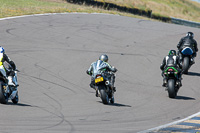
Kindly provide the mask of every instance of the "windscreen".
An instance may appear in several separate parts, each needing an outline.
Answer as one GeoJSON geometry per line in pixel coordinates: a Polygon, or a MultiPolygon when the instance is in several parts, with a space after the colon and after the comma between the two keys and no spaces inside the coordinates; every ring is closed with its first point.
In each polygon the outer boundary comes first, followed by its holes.
{"type": "Polygon", "coordinates": [[[104,62],[100,60],[99,60],[93,64],[93,76],[96,76],[97,74],[101,74],[102,72],[106,70],[106,68],[108,65],[104,62]]]}

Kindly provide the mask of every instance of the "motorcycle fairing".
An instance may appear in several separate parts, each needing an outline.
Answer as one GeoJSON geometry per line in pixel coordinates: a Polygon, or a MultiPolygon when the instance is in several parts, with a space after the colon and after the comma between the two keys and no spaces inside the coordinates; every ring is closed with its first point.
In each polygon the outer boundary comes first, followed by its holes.
{"type": "MultiPolygon", "coordinates": [[[[177,75],[178,71],[176,68],[172,67],[167,67],[167,69],[163,72],[166,73],[168,73],[166,72],[170,69],[173,69],[176,73],[173,74],[177,75]]],[[[165,74],[167,75],[169,74],[167,74],[165,74]]]]}
{"type": "Polygon", "coordinates": [[[94,74],[93,74],[95,78],[97,74],[101,74],[102,72],[106,70],[107,66],[108,65],[104,62],[100,60],[97,61],[97,62],[93,64],[93,68],[94,74]]]}
{"type": "Polygon", "coordinates": [[[193,50],[189,47],[186,47],[180,52],[184,55],[192,55],[193,54],[193,50]]]}

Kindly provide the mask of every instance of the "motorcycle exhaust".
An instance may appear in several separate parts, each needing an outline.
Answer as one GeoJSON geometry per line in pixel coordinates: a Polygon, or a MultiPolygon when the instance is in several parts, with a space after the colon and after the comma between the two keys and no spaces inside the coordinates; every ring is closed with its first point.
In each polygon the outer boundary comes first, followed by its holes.
{"type": "Polygon", "coordinates": [[[109,83],[111,82],[107,81],[106,80],[105,85],[109,86],[111,84],[109,83]]]}

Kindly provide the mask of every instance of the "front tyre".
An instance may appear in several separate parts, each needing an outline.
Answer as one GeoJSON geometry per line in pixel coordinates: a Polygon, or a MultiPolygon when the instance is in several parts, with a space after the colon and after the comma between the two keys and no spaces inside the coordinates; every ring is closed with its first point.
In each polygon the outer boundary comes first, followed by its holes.
{"type": "Polygon", "coordinates": [[[2,83],[0,83],[0,103],[5,104],[8,102],[8,97],[6,93],[5,94],[5,89],[3,87],[2,83]]]}
{"type": "Polygon", "coordinates": [[[189,57],[184,57],[183,60],[183,67],[182,65],[183,69],[183,74],[187,74],[188,73],[189,65],[189,59],[190,61],[189,57]]]}
{"type": "Polygon", "coordinates": [[[108,104],[109,102],[108,93],[107,95],[105,86],[101,86],[99,89],[100,93],[100,96],[102,100],[103,104],[108,104]]]}
{"type": "Polygon", "coordinates": [[[169,79],[168,82],[168,92],[169,98],[175,98],[177,94],[175,90],[175,80],[173,79],[169,79]]]}
{"type": "Polygon", "coordinates": [[[15,98],[12,99],[12,102],[15,104],[17,104],[19,100],[18,93],[17,91],[15,98]]]}

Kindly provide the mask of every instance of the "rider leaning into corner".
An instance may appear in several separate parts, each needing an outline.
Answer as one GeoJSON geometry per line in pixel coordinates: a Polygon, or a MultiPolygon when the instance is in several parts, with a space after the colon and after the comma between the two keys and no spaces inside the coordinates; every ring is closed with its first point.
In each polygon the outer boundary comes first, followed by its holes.
{"type": "MultiPolygon", "coordinates": [[[[99,70],[97,70],[99,66],[103,66],[107,69],[104,71],[110,71],[115,72],[118,70],[114,67],[113,67],[109,64],[108,63],[108,56],[106,54],[102,54],[104,55],[101,55],[97,61],[92,63],[88,70],[87,69],[86,73],[91,76],[91,80],[90,87],[94,89],[95,89],[95,80],[96,72],[99,70]]],[[[116,87],[114,87],[115,77],[115,75],[113,74],[111,74],[111,79],[110,84],[111,82],[111,88],[115,91],[116,91],[116,87]]],[[[96,91],[96,96],[98,95],[98,91],[96,91]]]]}
{"type": "Polygon", "coordinates": [[[181,76],[181,72],[182,66],[180,62],[179,58],[176,54],[176,51],[174,50],[170,50],[168,55],[165,57],[164,58],[162,63],[160,67],[161,71],[162,69],[162,74],[161,74],[163,78],[163,85],[161,86],[166,87],[167,79],[164,74],[164,72],[167,68],[171,66],[175,67],[178,71],[178,79],[180,83],[180,87],[182,86],[181,79],[182,79],[181,76]]]}
{"type": "Polygon", "coordinates": [[[5,51],[3,47],[1,45],[0,48],[0,70],[6,81],[8,85],[11,85],[16,86],[16,89],[16,90],[12,92],[14,93],[18,92],[17,91],[17,86],[20,86],[18,85],[19,84],[15,85],[13,81],[13,76],[15,75],[14,71],[10,70],[12,69],[7,68],[4,66],[4,62],[7,62],[13,70],[16,70],[16,66],[14,62],[5,54],[5,51]]]}
{"type": "Polygon", "coordinates": [[[191,60],[192,64],[196,63],[195,62],[194,59],[196,56],[197,55],[196,52],[198,52],[198,49],[196,40],[194,38],[194,34],[192,32],[188,32],[185,37],[181,38],[181,39],[178,44],[177,46],[178,50],[178,54],[181,61],[182,63],[182,58],[183,60],[181,52],[184,47],[189,45],[190,48],[192,48],[193,52],[191,60]]]}

